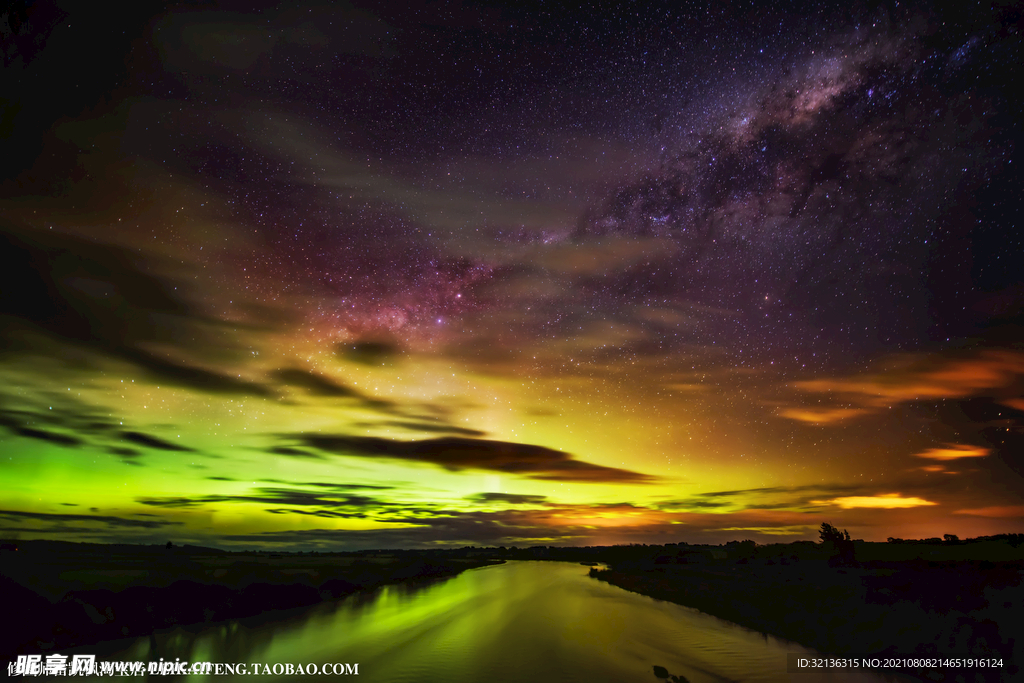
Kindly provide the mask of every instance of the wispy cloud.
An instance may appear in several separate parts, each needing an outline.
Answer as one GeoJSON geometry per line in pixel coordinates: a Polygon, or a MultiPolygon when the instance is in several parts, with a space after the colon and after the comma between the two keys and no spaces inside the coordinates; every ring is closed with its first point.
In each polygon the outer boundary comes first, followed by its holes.
{"type": "Polygon", "coordinates": [[[170,442],[155,436],[135,431],[128,431],[121,434],[123,439],[132,443],[149,448],[167,451],[191,452],[194,450],[182,445],[170,442]]]}
{"type": "Polygon", "coordinates": [[[1024,505],[1004,505],[1002,506],[991,506],[980,508],[963,509],[955,511],[955,514],[993,518],[1024,518],[1024,505]]]}
{"type": "Polygon", "coordinates": [[[971,358],[949,359],[928,359],[923,362],[888,372],[848,378],[811,380],[795,382],[794,387],[807,393],[831,393],[855,397],[870,407],[881,408],[901,402],[963,397],[982,390],[1006,387],[1019,375],[1024,374],[1024,354],[1007,350],[989,350],[971,358]]]}
{"type": "Polygon", "coordinates": [[[991,452],[991,449],[967,444],[947,444],[941,447],[932,448],[916,454],[916,457],[942,461],[955,460],[966,458],[975,458],[988,456],[991,452]]]}
{"type": "MultiPolygon", "coordinates": [[[[1024,354],[1010,350],[986,350],[970,358],[910,357],[899,359],[899,364],[891,369],[875,373],[843,378],[824,378],[794,382],[791,386],[801,393],[830,396],[844,405],[799,407],[783,407],[778,414],[782,417],[815,424],[832,424],[908,402],[963,398],[982,393],[998,393],[1010,387],[1018,376],[1024,375],[1024,354]]],[[[1014,398],[1003,400],[1004,404],[1014,408],[1014,398]]]]}
{"type": "Polygon", "coordinates": [[[938,505],[937,503],[913,496],[904,496],[898,493],[890,493],[871,496],[854,496],[840,497],[819,502],[824,505],[834,505],[843,509],[862,508],[881,508],[886,509],[907,508],[938,505]]]}
{"type": "Polygon", "coordinates": [[[548,500],[547,496],[540,495],[514,494],[488,492],[486,493],[480,493],[465,497],[471,502],[489,504],[526,505],[544,505],[548,500]]]}
{"type": "Polygon", "coordinates": [[[180,521],[156,520],[141,520],[112,516],[31,512],[25,511],[0,510],[0,517],[21,520],[33,520],[48,523],[76,523],[95,524],[112,527],[126,527],[157,528],[172,525],[182,525],[180,521]]]}
{"type": "Polygon", "coordinates": [[[374,437],[321,434],[293,434],[288,437],[308,448],[335,455],[394,459],[412,463],[428,463],[453,471],[472,469],[490,470],[544,480],[613,483],[643,484],[655,481],[657,477],[630,470],[603,466],[574,459],[571,454],[541,446],[500,441],[464,438],[455,436],[413,441],[403,441],[374,437]]]}
{"type": "Polygon", "coordinates": [[[870,412],[864,408],[824,408],[820,409],[808,408],[788,408],[779,411],[779,415],[791,419],[814,424],[830,424],[846,420],[870,412]]]}

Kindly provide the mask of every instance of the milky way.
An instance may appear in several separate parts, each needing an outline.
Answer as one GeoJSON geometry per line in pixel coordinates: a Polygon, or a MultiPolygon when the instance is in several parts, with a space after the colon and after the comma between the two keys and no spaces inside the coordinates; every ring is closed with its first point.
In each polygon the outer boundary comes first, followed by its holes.
{"type": "Polygon", "coordinates": [[[957,9],[895,3],[843,9],[812,5],[598,5],[582,10],[502,5],[380,4],[142,9],[113,18],[45,3],[5,10],[2,117],[0,425],[6,534],[48,538],[73,532],[85,540],[184,540],[229,546],[285,543],[305,547],[489,543],[591,543],[809,538],[825,519],[868,537],[1020,532],[1024,390],[1019,159],[1021,100],[1010,75],[1021,65],[1019,12],[1011,7],[957,9]]]}

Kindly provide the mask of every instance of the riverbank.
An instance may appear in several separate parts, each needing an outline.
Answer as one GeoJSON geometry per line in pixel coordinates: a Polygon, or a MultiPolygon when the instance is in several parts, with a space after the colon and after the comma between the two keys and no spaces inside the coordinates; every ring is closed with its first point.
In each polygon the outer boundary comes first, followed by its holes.
{"type": "Polygon", "coordinates": [[[838,567],[817,559],[802,559],[794,555],[787,563],[755,561],[696,564],[637,564],[605,570],[591,569],[590,576],[637,593],[687,606],[743,626],[795,642],[826,655],[914,655],[920,657],[957,656],[1003,660],[1003,668],[967,673],[948,669],[905,671],[927,681],[1008,681],[1017,675],[1024,651],[1024,626],[1018,616],[1024,600],[1021,577],[1024,566],[1021,562],[874,562],[838,567]]]}
{"type": "Polygon", "coordinates": [[[59,543],[22,543],[17,552],[4,552],[0,560],[0,591],[10,618],[17,620],[17,628],[0,645],[0,659],[8,660],[19,654],[39,654],[121,638],[146,635],[167,628],[250,617],[277,611],[306,607],[386,584],[444,578],[473,568],[502,562],[484,558],[443,557],[428,552],[307,554],[295,553],[230,553],[208,548],[175,548],[59,543]]]}

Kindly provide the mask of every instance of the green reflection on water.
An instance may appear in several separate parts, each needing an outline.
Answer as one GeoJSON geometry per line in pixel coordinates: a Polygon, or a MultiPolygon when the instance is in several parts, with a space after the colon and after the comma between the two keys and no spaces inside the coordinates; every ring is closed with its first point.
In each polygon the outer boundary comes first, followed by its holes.
{"type": "MultiPolygon", "coordinates": [[[[139,640],[122,652],[100,655],[100,659],[203,661],[252,664],[358,664],[359,679],[392,683],[564,682],[629,681],[656,683],[652,666],[657,664],[696,683],[719,681],[787,681],[785,653],[808,651],[684,607],[647,598],[590,578],[586,566],[555,562],[514,562],[472,570],[442,581],[389,586],[291,615],[213,625],[196,631],[181,629],[139,640]]],[[[189,681],[232,681],[228,676],[190,676],[189,681]]],[[[800,683],[814,683],[831,679],[800,673],[800,683]]],[[[876,681],[873,676],[847,677],[843,681],[876,681]]],[[[261,682],[294,677],[259,676],[261,682]]],[[[253,683],[250,676],[236,677],[253,683]]]]}

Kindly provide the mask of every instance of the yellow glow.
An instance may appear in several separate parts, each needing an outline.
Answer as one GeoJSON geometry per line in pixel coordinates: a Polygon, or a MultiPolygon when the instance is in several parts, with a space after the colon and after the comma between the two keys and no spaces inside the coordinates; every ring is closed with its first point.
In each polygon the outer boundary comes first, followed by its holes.
{"type": "Polygon", "coordinates": [[[757,533],[774,536],[791,536],[807,534],[813,527],[809,526],[790,526],[768,527],[725,527],[720,530],[725,531],[757,533]]]}
{"type": "Polygon", "coordinates": [[[861,508],[882,508],[889,509],[937,505],[936,503],[917,497],[903,497],[899,494],[893,493],[874,496],[855,496],[835,498],[829,501],[821,501],[826,504],[832,504],[844,509],[861,508]]]}
{"type": "Polygon", "coordinates": [[[785,409],[779,412],[780,416],[804,422],[816,424],[828,424],[848,419],[869,412],[865,409],[859,408],[832,408],[830,409],[785,409]]]}
{"type": "Polygon", "coordinates": [[[980,447],[966,444],[947,444],[943,447],[929,449],[920,453],[914,454],[918,457],[936,460],[954,460],[962,458],[983,457],[989,455],[990,449],[980,447]]]}

